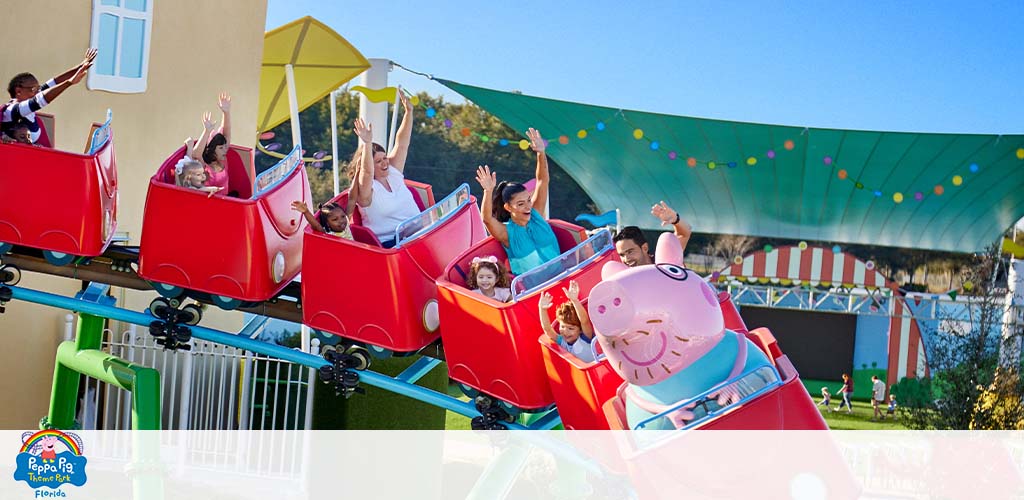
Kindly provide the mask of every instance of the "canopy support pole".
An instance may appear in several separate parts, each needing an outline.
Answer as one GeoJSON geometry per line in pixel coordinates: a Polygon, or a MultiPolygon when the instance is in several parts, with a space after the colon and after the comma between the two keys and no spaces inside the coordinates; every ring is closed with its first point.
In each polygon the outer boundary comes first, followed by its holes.
{"type": "Polygon", "coordinates": [[[340,191],[338,156],[338,140],[337,105],[336,101],[340,89],[335,89],[330,94],[331,133],[332,151],[333,189],[333,195],[337,196],[340,191]]]}
{"type": "MultiPolygon", "coordinates": [[[[370,101],[365,94],[360,94],[359,116],[373,129],[373,141],[379,144],[386,144],[388,119],[387,112],[388,102],[376,103],[370,101]]],[[[371,66],[362,74],[360,79],[361,85],[370,89],[381,89],[388,86],[388,73],[391,69],[391,61],[387,59],[376,58],[368,60],[371,66]]]]}
{"type": "Polygon", "coordinates": [[[301,152],[301,137],[298,104],[296,93],[295,80],[293,67],[290,63],[285,66],[285,73],[288,92],[291,130],[293,145],[299,147],[301,152]]]}

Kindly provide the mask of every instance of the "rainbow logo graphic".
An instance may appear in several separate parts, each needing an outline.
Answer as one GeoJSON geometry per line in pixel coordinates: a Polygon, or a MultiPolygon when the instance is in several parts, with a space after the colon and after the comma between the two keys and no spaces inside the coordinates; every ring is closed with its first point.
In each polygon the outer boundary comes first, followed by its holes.
{"type": "Polygon", "coordinates": [[[82,440],[77,435],[56,430],[43,430],[36,432],[25,432],[22,436],[22,445],[17,456],[17,466],[14,476],[15,480],[25,481],[31,488],[36,489],[47,487],[55,490],[66,484],[81,486],[87,481],[85,468],[88,459],[82,454],[82,440]]]}

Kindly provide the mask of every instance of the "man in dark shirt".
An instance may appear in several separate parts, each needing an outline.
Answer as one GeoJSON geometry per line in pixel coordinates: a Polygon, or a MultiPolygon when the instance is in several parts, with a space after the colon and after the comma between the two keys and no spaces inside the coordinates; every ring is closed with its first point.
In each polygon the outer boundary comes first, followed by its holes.
{"type": "MultiPolygon", "coordinates": [[[[626,226],[616,234],[613,240],[621,261],[628,266],[632,267],[654,263],[648,244],[641,230],[635,226],[626,226]]],[[[663,225],[672,225],[674,232],[684,251],[692,232],[692,226],[681,218],[680,214],[668,206],[666,202],[662,201],[652,207],[651,213],[660,219],[663,225]]]]}

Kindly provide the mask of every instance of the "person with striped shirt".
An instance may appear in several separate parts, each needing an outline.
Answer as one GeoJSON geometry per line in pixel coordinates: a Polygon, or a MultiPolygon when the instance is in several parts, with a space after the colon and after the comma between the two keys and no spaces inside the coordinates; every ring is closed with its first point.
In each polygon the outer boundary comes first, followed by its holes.
{"type": "Polygon", "coordinates": [[[28,128],[31,142],[35,143],[40,139],[41,130],[35,116],[36,112],[54,100],[68,88],[84,79],[89,68],[93,65],[97,52],[95,48],[89,48],[82,62],[41,85],[32,73],[20,73],[10,80],[8,90],[11,100],[0,107],[0,132],[9,139],[14,139],[15,130],[23,126],[28,128]]]}

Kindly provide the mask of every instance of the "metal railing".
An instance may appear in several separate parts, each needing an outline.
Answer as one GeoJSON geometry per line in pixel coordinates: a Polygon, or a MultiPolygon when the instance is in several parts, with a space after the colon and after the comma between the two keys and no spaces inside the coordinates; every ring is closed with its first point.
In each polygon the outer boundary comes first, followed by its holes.
{"type": "MultiPolygon", "coordinates": [[[[291,362],[193,338],[191,351],[169,351],[156,344],[154,339],[144,330],[133,325],[127,331],[117,334],[109,330],[104,331],[102,350],[130,362],[160,371],[161,404],[163,428],[167,430],[301,430],[310,428],[312,385],[316,381],[316,371],[291,362]]],[[[131,393],[86,376],[83,401],[79,405],[78,420],[83,429],[121,430],[131,428],[131,393]]],[[[70,318],[64,332],[67,337],[71,333],[70,318]]]]}
{"type": "MultiPolygon", "coordinates": [[[[734,303],[738,305],[806,310],[876,316],[891,316],[895,314],[895,301],[891,290],[883,288],[872,290],[860,288],[842,288],[822,289],[785,286],[750,284],[733,282],[718,285],[721,290],[728,291],[734,303]]],[[[908,293],[904,300],[912,306],[912,311],[905,312],[919,320],[944,320],[965,316],[968,309],[978,307],[978,299],[963,295],[954,298],[944,294],[908,293]]],[[[996,297],[993,303],[1001,308],[1004,302],[1002,297],[996,297]]],[[[1019,306],[1012,306],[1020,311],[1019,306]]]]}

